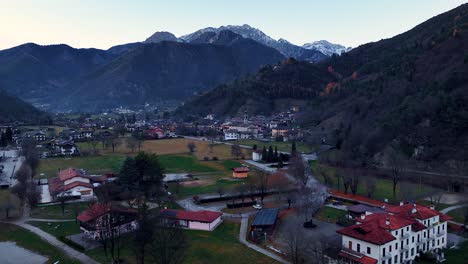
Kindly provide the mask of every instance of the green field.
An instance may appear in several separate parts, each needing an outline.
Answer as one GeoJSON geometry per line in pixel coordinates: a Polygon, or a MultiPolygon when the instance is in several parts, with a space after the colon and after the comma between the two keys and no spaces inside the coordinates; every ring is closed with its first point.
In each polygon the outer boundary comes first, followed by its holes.
{"type": "MultiPolygon", "coordinates": [[[[228,264],[241,263],[257,263],[261,264],[276,263],[275,261],[245,246],[238,241],[239,229],[239,224],[225,221],[212,232],[187,230],[188,242],[189,246],[185,254],[186,256],[183,262],[188,264],[209,263],[224,263],[228,264]]],[[[121,253],[121,257],[128,263],[136,263],[134,253],[130,247],[130,243],[124,243],[121,253]]],[[[86,254],[102,263],[109,263],[110,259],[105,257],[102,248],[98,248],[86,252],[86,254]]]]}
{"type": "Polygon", "coordinates": [[[44,173],[46,178],[55,177],[58,171],[69,167],[80,168],[84,169],[90,174],[101,174],[111,172],[118,172],[120,168],[121,164],[125,158],[124,156],[114,155],[109,155],[105,156],[95,156],[83,157],[61,158],[57,158],[41,159],[38,171],[39,174],[44,173]]]}
{"type": "Polygon", "coordinates": [[[317,212],[318,213],[314,216],[318,219],[322,221],[330,222],[334,223],[335,222],[346,214],[346,211],[340,210],[335,208],[327,207],[329,206],[324,206],[317,212]]]}
{"type": "Polygon", "coordinates": [[[17,245],[35,252],[41,255],[48,257],[49,259],[47,263],[55,263],[56,261],[60,261],[60,263],[64,263],[77,264],[81,262],[71,259],[67,257],[58,249],[46,242],[36,235],[25,229],[6,223],[2,223],[0,226],[0,241],[9,241],[16,242],[17,245]]]}
{"type": "MultiPolygon", "coordinates": [[[[205,194],[211,193],[215,193],[219,187],[222,187],[226,193],[231,189],[238,185],[241,181],[222,179],[222,176],[211,176],[209,177],[214,178],[213,181],[210,180],[211,183],[194,186],[184,186],[180,185],[177,187],[177,183],[169,183],[169,191],[174,194],[178,196],[179,198],[184,197],[205,194]],[[179,189],[177,192],[178,187],[179,189]]],[[[206,177],[200,177],[201,181],[206,177]]]]}
{"type": "Polygon", "coordinates": [[[464,211],[468,209],[465,208],[459,208],[448,212],[448,215],[454,218],[453,221],[460,223],[464,223],[464,211]]]}
{"type": "MultiPolygon", "coordinates": [[[[292,142],[279,142],[273,141],[269,142],[265,142],[257,140],[239,140],[234,142],[238,143],[240,145],[244,145],[253,147],[255,145],[261,150],[264,146],[268,149],[269,146],[272,146],[273,148],[277,147],[278,151],[287,152],[291,152],[292,144],[292,142]]],[[[298,152],[301,152],[308,153],[312,152],[312,148],[306,144],[302,142],[296,142],[296,147],[298,152]]]]}
{"type": "Polygon", "coordinates": [[[30,221],[28,223],[39,228],[48,233],[49,233],[58,238],[80,233],[79,224],[74,221],[68,222],[51,222],[53,223],[44,222],[30,221]]]}
{"type": "Polygon", "coordinates": [[[88,203],[72,203],[74,204],[67,203],[65,206],[65,214],[62,214],[62,209],[60,205],[42,205],[35,208],[31,211],[31,218],[54,219],[75,219],[74,211],[81,212],[88,208],[88,203]]]}
{"type": "Polygon", "coordinates": [[[167,155],[163,155],[158,157],[161,164],[166,170],[166,172],[172,173],[183,172],[191,173],[204,172],[213,172],[218,171],[211,167],[205,165],[201,162],[196,159],[192,156],[167,155]]]}

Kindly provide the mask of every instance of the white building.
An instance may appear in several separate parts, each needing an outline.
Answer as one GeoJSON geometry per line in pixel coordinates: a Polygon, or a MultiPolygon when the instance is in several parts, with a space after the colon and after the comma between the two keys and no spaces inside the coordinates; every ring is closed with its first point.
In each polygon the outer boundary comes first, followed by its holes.
{"type": "Polygon", "coordinates": [[[252,160],[254,161],[258,161],[262,160],[262,151],[258,150],[256,150],[252,152],[252,160]]]}
{"type": "Polygon", "coordinates": [[[405,204],[401,203],[400,206],[389,207],[386,212],[378,213],[367,213],[356,219],[355,225],[338,230],[337,232],[342,235],[342,248],[340,255],[346,262],[351,263],[374,264],[388,264],[411,263],[414,258],[424,252],[434,252],[438,259],[443,259],[443,254],[440,249],[447,247],[447,220],[450,218],[434,210],[424,206],[413,204],[405,204]]]}

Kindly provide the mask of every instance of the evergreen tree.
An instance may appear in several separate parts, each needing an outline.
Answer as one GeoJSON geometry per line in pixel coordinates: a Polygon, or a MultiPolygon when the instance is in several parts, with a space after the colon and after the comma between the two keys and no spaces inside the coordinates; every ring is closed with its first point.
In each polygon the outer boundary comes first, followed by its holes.
{"type": "Polygon", "coordinates": [[[293,141],[291,151],[291,156],[295,156],[297,153],[296,145],[295,141],[293,141]]]}
{"type": "Polygon", "coordinates": [[[278,150],[276,145],[275,148],[273,160],[275,162],[277,162],[279,157],[278,154],[278,150]]]}
{"type": "Polygon", "coordinates": [[[267,158],[267,162],[272,162],[274,158],[274,154],[272,146],[270,144],[268,151],[267,158]]]}
{"type": "Polygon", "coordinates": [[[262,152],[262,161],[267,161],[267,151],[265,146],[264,145],[262,152]]]}
{"type": "Polygon", "coordinates": [[[258,145],[254,144],[252,149],[254,150],[252,151],[256,151],[257,150],[257,146],[258,145]]]}
{"type": "Polygon", "coordinates": [[[7,146],[7,142],[5,134],[6,133],[2,133],[0,136],[0,147],[5,147],[7,146]]]}
{"type": "Polygon", "coordinates": [[[5,140],[8,142],[12,142],[13,138],[13,132],[11,128],[9,127],[8,127],[5,132],[5,140]]]}
{"type": "Polygon", "coordinates": [[[278,160],[278,169],[281,169],[283,166],[283,155],[279,155],[278,160]]]}

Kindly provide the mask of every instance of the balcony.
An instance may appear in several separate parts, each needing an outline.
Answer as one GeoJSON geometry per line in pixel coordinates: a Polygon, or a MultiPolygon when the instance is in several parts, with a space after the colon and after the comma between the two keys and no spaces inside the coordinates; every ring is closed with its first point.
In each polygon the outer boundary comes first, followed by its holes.
{"type": "Polygon", "coordinates": [[[386,260],[392,258],[392,257],[391,253],[387,253],[385,256],[381,256],[381,260],[385,261],[386,260]]]}
{"type": "Polygon", "coordinates": [[[404,245],[404,246],[400,248],[400,252],[404,253],[405,252],[409,250],[409,246],[408,245],[404,245]]]}
{"type": "Polygon", "coordinates": [[[445,235],[446,233],[446,232],[442,230],[437,233],[437,237],[441,237],[445,235]]]}
{"type": "Polygon", "coordinates": [[[410,233],[408,232],[406,233],[402,233],[401,237],[402,241],[404,239],[406,239],[410,237],[410,233]]]}

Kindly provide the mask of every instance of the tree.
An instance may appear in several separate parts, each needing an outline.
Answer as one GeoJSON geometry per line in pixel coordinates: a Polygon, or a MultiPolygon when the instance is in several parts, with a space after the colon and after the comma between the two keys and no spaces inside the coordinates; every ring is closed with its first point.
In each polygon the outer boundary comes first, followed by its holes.
{"type": "Polygon", "coordinates": [[[149,243],[150,254],[152,258],[152,263],[163,264],[178,264],[183,262],[185,255],[185,251],[188,245],[186,234],[182,229],[172,226],[160,219],[154,229],[153,233],[153,238],[150,244],[149,243]]]}
{"type": "Polygon", "coordinates": [[[268,186],[270,177],[270,174],[266,172],[260,170],[255,173],[257,174],[256,176],[257,182],[256,187],[257,185],[257,190],[260,196],[261,202],[262,204],[268,190],[268,186]]]}
{"type": "Polygon", "coordinates": [[[270,145],[268,149],[267,160],[267,162],[272,162],[274,159],[274,152],[272,146],[270,145]]]}
{"type": "Polygon", "coordinates": [[[36,142],[32,140],[24,140],[22,145],[21,152],[22,154],[25,158],[25,163],[28,164],[31,169],[32,173],[31,177],[32,176],[34,176],[39,165],[39,155],[38,151],[36,147],[36,142]]]}
{"type": "Polygon", "coordinates": [[[35,208],[38,203],[40,202],[41,198],[41,193],[38,187],[38,186],[33,183],[29,183],[27,189],[26,198],[31,209],[35,208]]]}
{"type": "Polygon", "coordinates": [[[10,210],[14,209],[15,207],[14,201],[13,200],[11,194],[7,193],[7,196],[3,199],[2,200],[2,204],[1,202],[0,206],[5,212],[5,217],[8,218],[9,218],[10,214],[10,210]]]}
{"type": "Polygon", "coordinates": [[[312,222],[312,217],[320,208],[322,206],[328,195],[325,187],[319,184],[316,184],[312,186],[302,186],[296,193],[296,206],[299,212],[303,214],[304,218],[304,222],[312,222]]]}
{"type": "Polygon", "coordinates": [[[187,147],[189,151],[190,154],[193,154],[196,150],[196,146],[194,142],[189,142],[188,144],[187,142],[187,147]]]}
{"type": "Polygon", "coordinates": [[[367,196],[371,199],[374,194],[376,189],[376,178],[370,175],[367,175],[367,177],[365,177],[365,181],[364,183],[366,191],[367,196]]]}
{"type": "Polygon", "coordinates": [[[282,167],[284,166],[283,159],[283,155],[279,155],[278,160],[278,165],[277,163],[278,169],[284,168],[282,167]]]}
{"type": "Polygon", "coordinates": [[[304,162],[304,160],[298,155],[291,157],[289,168],[288,170],[291,175],[305,186],[306,186],[308,179],[308,175],[306,172],[306,168],[304,162]]]}
{"type": "Polygon", "coordinates": [[[68,197],[63,195],[60,195],[56,197],[56,201],[59,202],[60,207],[62,212],[62,216],[64,216],[65,213],[66,201],[70,200],[69,199],[68,197]]]}
{"type": "Polygon", "coordinates": [[[231,155],[237,159],[239,159],[239,156],[243,155],[242,154],[242,152],[239,144],[235,143],[236,144],[231,145],[231,155]]]}
{"type": "Polygon", "coordinates": [[[398,153],[396,149],[392,148],[387,155],[386,160],[387,158],[387,166],[389,167],[392,179],[392,185],[393,197],[395,200],[396,196],[396,190],[397,186],[400,181],[403,174],[404,166],[404,161],[400,153],[398,153]]]}
{"type": "Polygon", "coordinates": [[[16,185],[11,188],[11,193],[15,195],[19,199],[21,208],[23,207],[27,197],[27,190],[28,192],[27,184],[25,183],[18,182],[16,185]]]}
{"type": "Polygon", "coordinates": [[[138,148],[138,144],[137,139],[133,138],[135,137],[131,137],[127,139],[127,146],[131,151],[133,153],[138,148]]]}
{"type": "Polygon", "coordinates": [[[267,159],[267,154],[268,156],[267,151],[267,150],[265,146],[264,145],[262,152],[262,161],[265,161],[266,163],[267,159]]]}
{"type": "Polygon", "coordinates": [[[294,141],[292,142],[291,151],[291,157],[295,156],[297,155],[296,142],[294,141]]]}
{"type": "Polygon", "coordinates": [[[12,127],[8,127],[5,132],[4,134],[6,142],[9,143],[11,143],[13,140],[13,132],[11,128],[12,127]]]}
{"type": "Polygon", "coordinates": [[[114,135],[116,136],[112,136],[109,140],[109,144],[110,144],[112,148],[112,152],[114,153],[115,152],[115,148],[116,148],[121,145],[121,139],[117,136],[119,135],[114,135]]]}
{"type": "Polygon", "coordinates": [[[23,183],[25,183],[32,178],[32,171],[30,167],[27,163],[23,163],[20,168],[16,171],[15,176],[18,182],[23,183]]]}
{"type": "Polygon", "coordinates": [[[292,264],[302,264],[307,263],[308,254],[311,244],[309,240],[306,236],[302,226],[296,223],[295,222],[294,226],[288,228],[288,232],[286,232],[282,235],[282,239],[285,243],[286,247],[286,253],[288,257],[292,264]]]}
{"type": "Polygon", "coordinates": [[[95,155],[98,153],[97,146],[99,143],[97,139],[95,138],[97,137],[93,137],[88,140],[88,145],[90,145],[92,150],[92,154],[95,155]]]}
{"type": "Polygon", "coordinates": [[[247,186],[245,184],[242,184],[238,185],[235,189],[235,190],[240,198],[242,203],[242,207],[244,207],[245,195],[246,197],[247,190],[247,186]]]}
{"type": "Polygon", "coordinates": [[[135,253],[136,261],[137,264],[144,264],[148,246],[151,244],[154,239],[154,222],[150,217],[147,204],[144,202],[140,204],[139,209],[140,220],[137,228],[133,234],[132,240],[131,240],[134,253],[135,253]]]}

